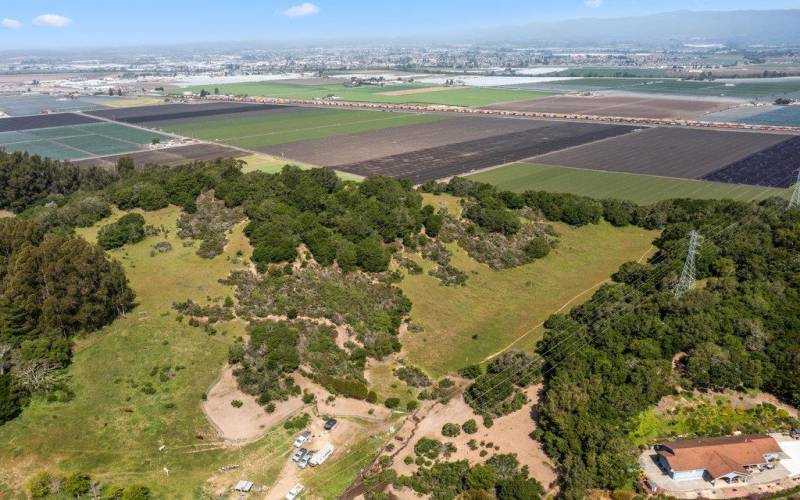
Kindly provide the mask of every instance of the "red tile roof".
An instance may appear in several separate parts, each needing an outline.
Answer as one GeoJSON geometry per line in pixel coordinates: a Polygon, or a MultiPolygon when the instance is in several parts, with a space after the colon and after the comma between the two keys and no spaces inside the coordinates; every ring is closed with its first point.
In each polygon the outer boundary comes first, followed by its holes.
{"type": "Polygon", "coordinates": [[[765,463],[764,454],[779,453],[781,450],[775,439],[767,435],[741,435],[716,438],[712,438],[681,440],[660,443],[656,448],[658,454],[666,459],[673,471],[707,470],[710,476],[717,478],[735,472],[746,474],[745,466],[765,463]]]}

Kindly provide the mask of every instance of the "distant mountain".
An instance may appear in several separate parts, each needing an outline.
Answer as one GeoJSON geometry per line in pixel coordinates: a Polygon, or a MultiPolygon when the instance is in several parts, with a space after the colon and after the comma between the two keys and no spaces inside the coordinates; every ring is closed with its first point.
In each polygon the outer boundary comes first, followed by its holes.
{"type": "Polygon", "coordinates": [[[616,18],[585,18],[551,22],[540,22],[519,26],[509,26],[484,30],[472,34],[469,39],[474,43],[550,44],[560,46],[580,46],[617,45],[629,43],[639,45],[665,45],[679,43],[719,43],[736,46],[761,44],[770,45],[800,45],[800,9],[790,10],[689,11],[677,11],[643,16],[616,18]]]}

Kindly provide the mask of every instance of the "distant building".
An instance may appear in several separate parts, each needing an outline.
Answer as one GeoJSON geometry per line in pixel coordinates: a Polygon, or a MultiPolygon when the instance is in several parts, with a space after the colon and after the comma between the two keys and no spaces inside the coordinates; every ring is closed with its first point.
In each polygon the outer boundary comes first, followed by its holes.
{"type": "Polygon", "coordinates": [[[679,440],[659,443],[654,448],[658,456],[657,460],[662,468],[673,480],[704,479],[713,483],[720,479],[730,482],[747,482],[754,471],[772,467],[781,457],[781,449],[773,437],[766,435],[741,435],[715,438],[679,440]]]}
{"type": "Polygon", "coordinates": [[[239,481],[238,481],[234,487],[234,491],[241,492],[249,492],[253,489],[254,483],[250,481],[241,480],[239,481]]]}

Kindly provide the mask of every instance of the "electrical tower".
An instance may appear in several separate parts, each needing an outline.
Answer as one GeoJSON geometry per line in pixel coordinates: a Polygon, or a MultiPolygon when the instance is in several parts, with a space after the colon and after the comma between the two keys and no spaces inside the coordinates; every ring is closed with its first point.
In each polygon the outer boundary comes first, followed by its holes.
{"type": "Polygon", "coordinates": [[[788,208],[789,209],[800,209],[800,170],[798,170],[798,175],[797,179],[788,208]]]}
{"type": "Polygon", "coordinates": [[[689,246],[687,255],[680,278],[674,287],[673,292],[675,297],[679,297],[688,290],[694,288],[695,284],[695,258],[700,242],[702,238],[700,234],[697,230],[692,230],[689,234],[689,246]]]}

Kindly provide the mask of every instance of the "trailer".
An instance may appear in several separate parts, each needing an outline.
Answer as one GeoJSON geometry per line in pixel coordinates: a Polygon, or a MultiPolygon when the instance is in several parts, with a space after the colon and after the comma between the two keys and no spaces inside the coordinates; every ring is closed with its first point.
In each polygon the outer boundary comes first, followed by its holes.
{"type": "Polygon", "coordinates": [[[309,462],[309,465],[314,466],[318,466],[325,462],[330,456],[334,450],[334,446],[331,444],[326,444],[324,447],[315,453],[314,453],[309,462]]]}

